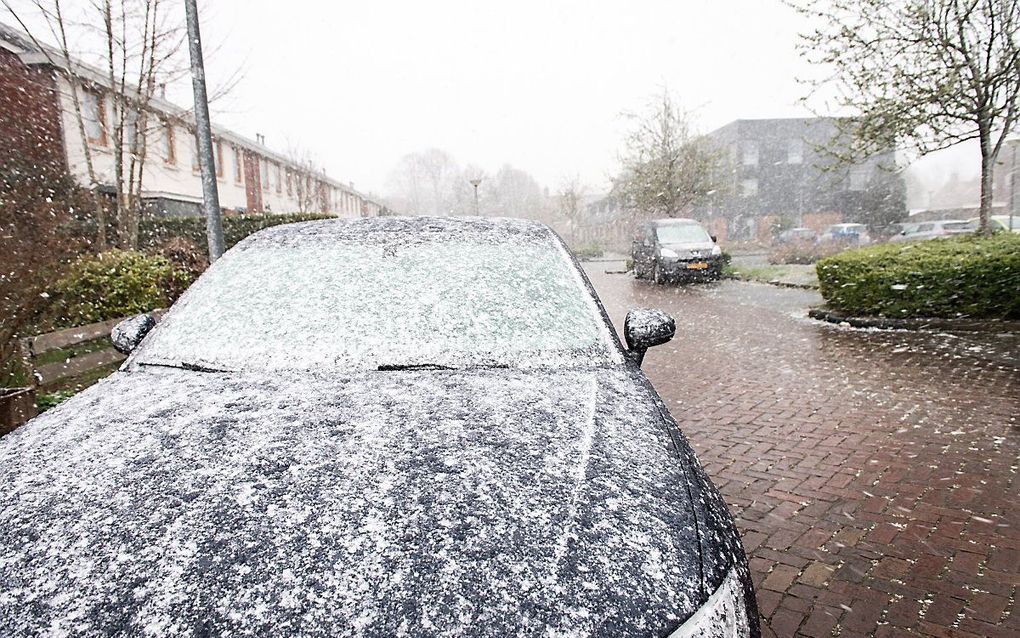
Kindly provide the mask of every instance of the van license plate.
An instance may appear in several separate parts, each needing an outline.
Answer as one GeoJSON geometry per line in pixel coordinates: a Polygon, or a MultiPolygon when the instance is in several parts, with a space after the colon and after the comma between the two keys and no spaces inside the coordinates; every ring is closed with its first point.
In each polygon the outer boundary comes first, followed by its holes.
{"type": "Polygon", "coordinates": [[[687,269],[701,270],[709,268],[709,264],[705,262],[691,262],[687,264],[687,269]]]}

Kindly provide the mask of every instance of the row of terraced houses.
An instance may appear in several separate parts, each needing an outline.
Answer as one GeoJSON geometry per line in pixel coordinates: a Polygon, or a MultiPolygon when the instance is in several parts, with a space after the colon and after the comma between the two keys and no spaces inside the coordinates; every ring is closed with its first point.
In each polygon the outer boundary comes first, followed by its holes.
{"type": "MultiPolygon", "coordinates": [[[[83,137],[87,139],[95,177],[102,192],[113,195],[116,190],[114,151],[111,142],[113,98],[108,79],[97,70],[75,62],[74,74],[63,73],[60,53],[34,42],[17,30],[0,23],[0,133],[7,153],[16,153],[33,161],[58,165],[84,186],[89,183],[83,137]],[[71,75],[80,80],[77,90],[85,135],[81,135],[70,83],[71,75]]],[[[267,148],[260,135],[255,141],[214,124],[214,150],[220,203],[226,213],[317,212],[330,213],[342,217],[368,217],[389,213],[382,204],[352,187],[267,148]]],[[[144,129],[147,150],[140,196],[146,213],[157,215],[188,216],[200,214],[202,192],[193,114],[163,99],[153,98],[146,108],[149,123],[144,129]]],[[[135,135],[131,121],[125,128],[127,136],[135,135]]]]}

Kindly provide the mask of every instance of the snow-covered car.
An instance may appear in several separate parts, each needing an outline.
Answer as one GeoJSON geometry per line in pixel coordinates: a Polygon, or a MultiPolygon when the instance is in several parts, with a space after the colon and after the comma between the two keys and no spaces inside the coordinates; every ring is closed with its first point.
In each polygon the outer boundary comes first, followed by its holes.
{"type": "Polygon", "coordinates": [[[722,251],[715,238],[697,220],[681,218],[656,219],[638,226],[633,239],[631,254],[635,277],[641,279],[648,278],[657,283],[703,279],[716,280],[722,277],[723,265],[722,251]]]}
{"type": "Polygon", "coordinates": [[[976,229],[966,220],[938,220],[918,223],[911,229],[906,229],[901,233],[890,238],[890,242],[900,242],[919,241],[970,233],[976,229]]]}
{"type": "Polygon", "coordinates": [[[671,317],[655,310],[633,310],[626,316],[624,349],[591,285],[558,237],[538,222],[469,218],[370,218],[309,222],[266,229],[246,239],[213,264],[158,323],[143,315],[117,326],[113,341],[130,356],[116,373],[0,440],[0,574],[2,635],[487,636],[759,636],[755,598],[744,550],[727,508],[679,427],[639,367],[646,348],[670,341],[676,328],[671,317]]]}

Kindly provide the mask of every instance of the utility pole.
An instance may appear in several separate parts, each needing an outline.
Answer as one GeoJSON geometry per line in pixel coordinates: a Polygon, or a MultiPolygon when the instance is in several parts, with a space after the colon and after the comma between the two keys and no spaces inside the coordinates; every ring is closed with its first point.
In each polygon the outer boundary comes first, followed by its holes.
{"type": "Polygon", "coordinates": [[[479,186],[482,181],[481,178],[470,179],[469,182],[474,188],[474,195],[475,215],[480,217],[479,204],[479,197],[478,190],[479,186]]]}
{"type": "Polygon", "coordinates": [[[224,240],[215,171],[214,157],[200,33],[197,5],[196,0],[185,0],[186,13],[194,97],[194,105],[203,194],[203,208],[206,219],[209,256],[210,262],[217,260],[224,252],[224,240]]]}

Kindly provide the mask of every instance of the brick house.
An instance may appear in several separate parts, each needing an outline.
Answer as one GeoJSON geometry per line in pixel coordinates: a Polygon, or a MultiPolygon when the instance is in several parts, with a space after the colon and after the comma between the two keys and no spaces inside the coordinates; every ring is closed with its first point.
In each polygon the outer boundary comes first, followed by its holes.
{"type": "MultiPolygon", "coordinates": [[[[83,186],[88,183],[84,149],[68,78],[53,62],[62,59],[58,51],[38,48],[24,33],[0,23],[0,137],[4,151],[42,166],[69,173],[83,186]]],[[[213,141],[220,203],[226,212],[322,212],[344,217],[364,217],[389,214],[383,205],[343,183],[305,167],[266,147],[262,139],[252,140],[227,129],[213,125],[213,141]]],[[[147,153],[140,196],[147,214],[182,216],[199,215],[202,198],[201,182],[193,117],[184,109],[162,99],[152,99],[145,115],[150,123],[145,129],[147,153]]],[[[83,79],[77,88],[94,169],[102,193],[115,194],[114,155],[111,142],[113,98],[102,72],[75,62],[76,77],[83,79]]],[[[135,131],[129,123],[128,136],[135,131]]]]}

